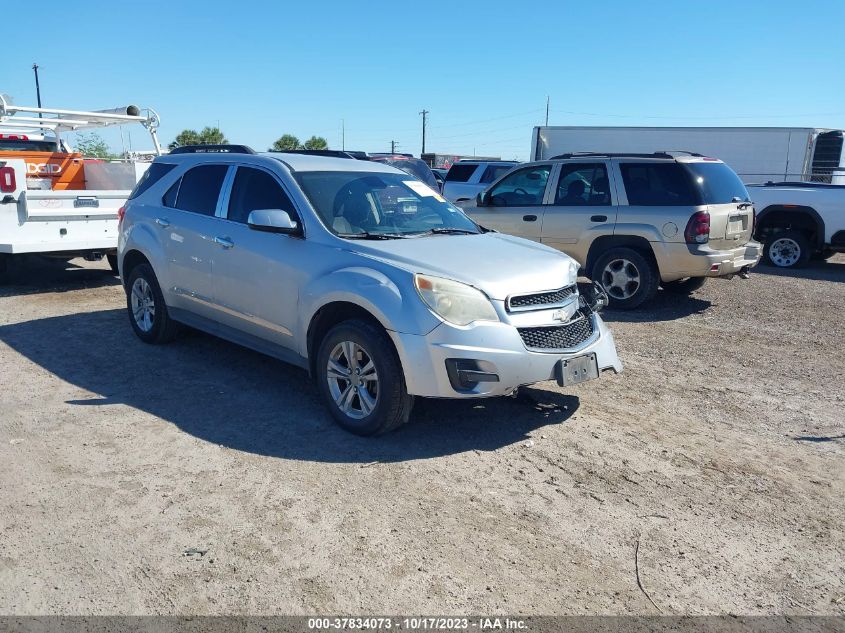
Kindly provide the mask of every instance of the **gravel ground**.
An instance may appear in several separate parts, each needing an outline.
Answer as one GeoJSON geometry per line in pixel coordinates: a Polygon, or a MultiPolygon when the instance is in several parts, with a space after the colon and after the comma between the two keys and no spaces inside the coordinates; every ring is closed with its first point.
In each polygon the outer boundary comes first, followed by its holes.
{"type": "Polygon", "coordinates": [[[167,347],[148,347],[135,339],[124,314],[122,289],[102,265],[76,261],[68,268],[34,262],[26,276],[0,292],[0,614],[302,614],[309,613],[716,614],[845,614],[845,419],[845,255],[794,274],[761,269],[747,281],[711,281],[690,299],[661,295],[649,309],[631,314],[606,312],[627,370],[566,392],[549,382],[523,390],[519,397],[478,402],[419,401],[410,425],[381,439],[359,439],[338,430],[322,407],[304,372],[208,336],[191,332],[167,347]]]}

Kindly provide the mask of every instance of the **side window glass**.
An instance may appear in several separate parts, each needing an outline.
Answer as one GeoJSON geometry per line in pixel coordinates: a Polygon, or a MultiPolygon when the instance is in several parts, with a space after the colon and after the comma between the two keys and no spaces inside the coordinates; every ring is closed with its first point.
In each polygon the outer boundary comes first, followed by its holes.
{"type": "Polygon", "coordinates": [[[277,181],[268,173],[262,170],[246,167],[239,167],[234,180],[230,197],[227,218],[237,222],[246,223],[250,213],[255,210],[280,209],[288,212],[295,220],[295,214],[292,202],[277,181]]]}
{"type": "Polygon", "coordinates": [[[609,205],[611,201],[609,182],[605,165],[600,163],[591,163],[587,164],[562,164],[555,200],[555,205],[562,206],[576,206],[609,205]]]}
{"type": "Polygon", "coordinates": [[[446,177],[446,181],[451,182],[467,182],[472,176],[478,167],[476,164],[454,163],[447,173],[446,177]]]}
{"type": "Polygon", "coordinates": [[[480,182],[484,184],[492,183],[512,169],[513,165],[489,165],[485,170],[481,178],[480,182]]]}
{"type": "Polygon", "coordinates": [[[162,201],[164,206],[171,208],[176,208],[176,203],[177,197],[181,183],[182,179],[180,178],[170,187],[163,197],[162,201]]]}
{"type": "Polygon", "coordinates": [[[542,204],[545,189],[551,168],[549,164],[521,169],[510,174],[491,189],[489,193],[491,204],[495,206],[529,206],[542,204]]]}
{"type": "Polygon", "coordinates": [[[191,169],[183,175],[179,189],[176,204],[176,208],[183,210],[210,216],[214,216],[222,184],[228,169],[228,165],[215,164],[213,165],[202,165],[191,169]]]}
{"type": "Polygon", "coordinates": [[[649,163],[630,163],[619,165],[629,204],[633,206],[684,206],[700,204],[699,199],[694,190],[688,174],[681,166],[676,163],[657,164],[649,163]]]}
{"type": "Polygon", "coordinates": [[[147,190],[173,169],[176,165],[172,164],[153,162],[142,176],[130,194],[128,200],[136,198],[147,190]]]}

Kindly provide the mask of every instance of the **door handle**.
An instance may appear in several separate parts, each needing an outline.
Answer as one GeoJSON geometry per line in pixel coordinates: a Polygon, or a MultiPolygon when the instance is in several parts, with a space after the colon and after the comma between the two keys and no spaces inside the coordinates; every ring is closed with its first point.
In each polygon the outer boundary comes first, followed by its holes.
{"type": "Polygon", "coordinates": [[[156,218],[155,223],[162,228],[167,228],[170,224],[169,220],[162,218],[156,218]]]}
{"type": "Polygon", "coordinates": [[[234,246],[234,242],[230,239],[226,237],[218,237],[213,238],[214,243],[219,245],[226,249],[232,248],[234,246]]]}
{"type": "Polygon", "coordinates": [[[592,215],[590,219],[591,222],[606,222],[608,218],[607,217],[606,215],[592,215]]]}
{"type": "Polygon", "coordinates": [[[522,219],[527,222],[533,222],[537,220],[537,216],[535,215],[524,215],[522,219]]]}

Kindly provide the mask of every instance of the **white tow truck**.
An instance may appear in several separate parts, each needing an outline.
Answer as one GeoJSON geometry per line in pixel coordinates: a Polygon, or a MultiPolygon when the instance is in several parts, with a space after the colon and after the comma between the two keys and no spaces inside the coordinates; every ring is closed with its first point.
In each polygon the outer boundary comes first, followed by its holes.
{"type": "Polygon", "coordinates": [[[82,256],[90,260],[108,259],[114,268],[117,243],[118,215],[131,191],[150,165],[151,159],[110,160],[92,159],[71,151],[60,135],[67,132],[129,124],[141,124],[150,134],[153,144],[152,157],[162,153],[156,133],[160,119],[155,111],[132,106],[98,111],[78,111],[13,105],[5,95],[0,94],[0,281],[19,254],[37,254],[66,259],[82,256]]]}

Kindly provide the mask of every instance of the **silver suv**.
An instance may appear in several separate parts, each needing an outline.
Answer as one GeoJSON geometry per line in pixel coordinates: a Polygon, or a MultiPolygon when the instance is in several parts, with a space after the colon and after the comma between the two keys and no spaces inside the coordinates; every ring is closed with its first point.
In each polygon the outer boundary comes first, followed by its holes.
{"type": "Polygon", "coordinates": [[[519,163],[512,161],[484,161],[462,159],[452,164],[446,174],[443,187],[443,195],[451,202],[460,202],[474,199],[478,193],[483,191],[486,187],[508,172],[519,163]]]}
{"type": "Polygon", "coordinates": [[[131,326],[142,342],[162,343],[173,339],[180,322],[308,369],[334,418],[347,430],[364,435],[389,431],[408,420],[414,397],[471,398],[511,394],[521,385],[553,379],[565,387],[598,377],[602,370],[622,371],[612,335],[596,312],[606,297],[588,285],[581,294],[576,284],[577,263],[558,251],[517,238],[484,231],[431,188],[396,168],[373,162],[282,153],[256,154],[244,146],[184,147],[155,160],[121,211],[118,254],[131,326]]]}
{"type": "Polygon", "coordinates": [[[484,227],[541,242],[565,252],[579,262],[587,276],[606,287],[612,306],[623,309],[635,308],[653,297],[661,285],[666,291],[687,294],[702,287],[707,278],[743,276],[759,261],[763,247],[752,239],[754,209],[745,186],[731,168],[719,160],[685,152],[649,154],[570,154],[519,166],[493,184],[471,203],[460,205],[484,227]]]}

